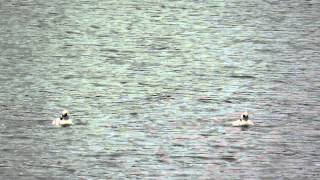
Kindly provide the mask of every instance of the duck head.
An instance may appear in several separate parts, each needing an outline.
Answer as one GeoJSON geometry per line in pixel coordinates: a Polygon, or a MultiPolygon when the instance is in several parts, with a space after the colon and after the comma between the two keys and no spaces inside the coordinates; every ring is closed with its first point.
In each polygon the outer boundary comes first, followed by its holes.
{"type": "Polygon", "coordinates": [[[69,114],[70,113],[66,110],[63,110],[61,114],[61,117],[64,118],[68,116],[69,114]]]}
{"type": "Polygon", "coordinates": [[[249,118],[249,116],[248,112],[245,112],[241,114],[241,116],[240,120],[245,120],[246,122],[249,118]]]}

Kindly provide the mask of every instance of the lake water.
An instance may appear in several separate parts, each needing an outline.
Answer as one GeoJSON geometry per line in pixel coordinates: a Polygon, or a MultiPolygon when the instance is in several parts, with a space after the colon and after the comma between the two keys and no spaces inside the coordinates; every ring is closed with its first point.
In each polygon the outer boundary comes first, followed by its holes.
{"type": "Polygon", "coordinates": [[[286,1],[268,0],[247,1],[243,0],[127,0],[91,1],[83,0],[57,1],[37,0],[0,0],[0,106],[1,110],[0,133],[0,179],[22,179],[320,179],[320,40],[320,2],[316,0],[290,0],[286,1]],[[56,128],[51,126],[51,121],[59,116],[63,109],[69,110],[76,125],[69,128],[56,128]],[[240,113],[247,110],[256,126],[246,129],[230,127],[230,122],[239,118],[240,113]]]}

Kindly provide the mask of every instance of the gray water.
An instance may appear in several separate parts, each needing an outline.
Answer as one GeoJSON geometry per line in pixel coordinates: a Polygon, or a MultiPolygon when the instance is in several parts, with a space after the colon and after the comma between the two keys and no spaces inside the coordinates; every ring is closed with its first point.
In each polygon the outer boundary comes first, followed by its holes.
{"type": "Polygon", "coordinates": [[[88,1],[82,0],[59,1],[35,0],[0,0],[0,105],[1,111],[0,134],[0,179],[239,179],[320,179],[320,72],[320,2],[316,0],[289,0],[285,1],[269,0],[260,1],[230,0],[131,0],[88,1]],[[63,109],[69,110],[76,125],[69,128],[56,128],[51,126],[51,121],[59,116],[63,109]],[[240,113],[247,110],[256,126],[245,129],[231,127],[229,123],[239,117],[240,113]]]}

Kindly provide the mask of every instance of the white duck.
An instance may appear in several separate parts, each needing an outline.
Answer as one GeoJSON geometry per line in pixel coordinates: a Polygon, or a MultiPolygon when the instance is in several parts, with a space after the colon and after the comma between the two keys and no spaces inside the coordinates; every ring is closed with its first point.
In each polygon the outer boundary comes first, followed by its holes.
{"type": "Polygon", "coordinates": [[[60,118],[56,119],[52,121],[52,125],[60,127],[64,127],[71,126],[73,124],[71,119],[69,115],[69,112],[67,110],[63,110],[62,114],[61,114],[60,118]]]}
{"type": "Polygon", "coordinates": [[[243,114],[242,112],[240,119],[232,122],[232,126],[239,127],[246,127],[253,126],[254,124],[250,119],[249,121],[249,116],[248,112],[244,112],[243,114]]]}

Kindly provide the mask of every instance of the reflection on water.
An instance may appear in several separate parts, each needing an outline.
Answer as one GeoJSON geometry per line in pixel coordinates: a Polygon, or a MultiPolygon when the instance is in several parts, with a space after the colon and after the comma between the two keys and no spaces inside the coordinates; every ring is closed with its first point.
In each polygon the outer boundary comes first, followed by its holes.
{"type": "Polygon", "coordinates": [[[0,2],[0,65],[0,102],[1,110],[0,137],[0,178],[5,179],[103,179],[107,178],[124,179],[210,179],[220,177],[228,179],[276,179],[280,177],[318,179],[320,170],[319,139],[319,66],[320,4],[316,1],[282,1],[270,0],[249,2],[245,1],[149,1],[56,1],[12,0],[0,2]],[[51,127],[51,120],[57,117],[63,108],[69,109],[76,125],[70,128],[59,129],[51,127]],[[229,127],[229,123],[245,110],[250,111],[257,126],[247,129],[229,127]]]}

